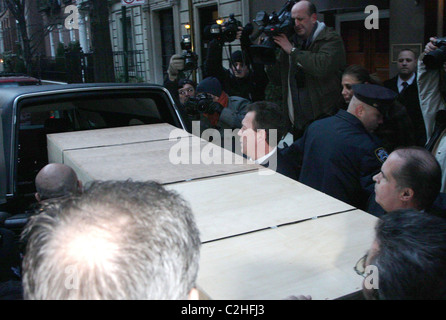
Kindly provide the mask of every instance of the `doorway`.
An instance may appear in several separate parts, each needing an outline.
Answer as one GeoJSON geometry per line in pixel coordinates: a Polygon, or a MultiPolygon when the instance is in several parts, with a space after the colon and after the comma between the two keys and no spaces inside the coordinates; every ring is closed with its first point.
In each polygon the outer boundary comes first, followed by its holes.
{"type": "Polygon", "coordinates": [[[167,71],[169,64],[171,56],[175,54],[175,47],[173,15],[172,7],[168,9],[160,10],[158,14],[159,16],[160,31],[161,41],[162,66],[163,76],[167,75],[167,71]]]}
{"type": "Polygon", "coordinates": [[[200,44],[200,49],[199,53],[200,57],[199,57],[201,62],[199,66],[202,66],[207,57],[208,43],[209,42],[206,38],[205,31],[206,27],[211,26],[209,25],[215,24],[219,16],[218,11],[218,6],[216,5],[209,6],[198,8],[199,24],[199,39],[201,39],[200,44]]]}
{"type": "Polygon", "coordinates": [[[389,76],[390,47],[389,46],[389,20],[388,15],[380,15],[379,24],[379,28],[367,30],[364,23],[366,16],[352,15],[344,15],[341,17],[337,17],[337,28],[343,39],[346,51],[347,59],[347,65],[356,64],[360,65],[366,68],[370,73],[375,74],[383,81],[387,80],[389,76]]]}

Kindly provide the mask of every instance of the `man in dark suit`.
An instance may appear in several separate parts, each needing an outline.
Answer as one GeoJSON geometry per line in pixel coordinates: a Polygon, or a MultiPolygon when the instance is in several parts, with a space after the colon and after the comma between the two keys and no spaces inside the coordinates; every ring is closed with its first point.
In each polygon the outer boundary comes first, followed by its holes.
{"type": "Polygon", "coordinates": [[[248,106],[248,110],[242,122],[242,127],[238,133],[240,140],[242,152],[250,159],[261,165],[286,176],[292,179],[297,180],[298,169],[291,162],[287,161],[278,151],[278,142],[283,138],[287,131],[286,123],[278,106],[272,102],[262,101],[258,101],[248,106]]]}
{"type": "Polygon", "coordinates": [[[347,110],[340,109],[336,115],[313,122],[304,133],[303,137],[296,141],[288,148],[283,150],[283,155],[301,163],[301,169],[299,177],[300,182],[361,209],[365,208],[367,200],[373,190],[374,183],[372,177],[380,170],[382,163],[387,159],[387,153],[382,146],[381,142],[373,133],[383,121],[384,116],[390,108],[397,95],[393,91],[382,86],[367,84],[358,84],[353,86],[354,95],[351,100],[347,110]]]}
{"type": "Polygon", "coordinates": [[[424,146],[426,143],[426,133],[425,126],[419,102],[416,74],[417,60],[416,54],[410,49],[404,49],[399,52],[397,63],[398,75],[384,82],[384,86],[398,93],[397,101],[404,105],[411,120],[415,131],[415,141],[418,146],[424,146]]]}

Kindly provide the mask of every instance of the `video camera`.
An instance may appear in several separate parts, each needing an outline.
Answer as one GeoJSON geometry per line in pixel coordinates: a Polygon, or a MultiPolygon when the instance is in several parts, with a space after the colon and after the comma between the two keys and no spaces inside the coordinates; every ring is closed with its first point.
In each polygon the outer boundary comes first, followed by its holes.
{"type": "Polygon", "coordinates": [[[234,14],[231,14],[228,20],[222,24],[214,24],[210,26],[205,30],[205,34],[206,38],[211,39],[216,39],[224,43],[231,43],[236,39],[237,33],[242,25],[240,21],[234,18],[234,14]]]}
{"type": "Polygon", "coordinates": [[[275,54],[276,45],[273,39],[273,37],[283,33],[289,37],[294,33],[294,23],[291,17],[291,10],[296,1],[287,1],[280,11],[277,14],[274,10],[270,16],[264,11],[258,12],[254,21],[258,25],[260,29],[266,36],[266,37],[262,43],[258,45],[252,45],[250,48],[251,55],[254,63],[269,65],[274,64],[276,59],[275,54]]]}
{"type": "Polygon", "coordinates": [[[423,61],[427,69],[440,69],[446,61],[446,37],[442,37],[444,38],[439,38],[435,40],[434,45],[438,47],[439,48],[434,51],[432,51],[428,53],[424,56],[423,61]]]}
{"type": "Polygon", "coordinates": [[[218,103],[213,101],[213,97],[210,95],[206,93],[200,93],[194,97],[190,97],[188,101],[185,104],[185,109],[188,114],[193,115],[198,113],[202,113],[207,111],[212,104],[216,103],[218,103]]]}
{"type": "Polygon", "coordinates": [[[182,36],[181,47],[183,51],[183,52],[182,56],[185,62],[184,67],[184,71],[195,70],[198,68],[198,55],[193,52],[192,49],[191,36],[189,35],[184,35],[182,36]]]}

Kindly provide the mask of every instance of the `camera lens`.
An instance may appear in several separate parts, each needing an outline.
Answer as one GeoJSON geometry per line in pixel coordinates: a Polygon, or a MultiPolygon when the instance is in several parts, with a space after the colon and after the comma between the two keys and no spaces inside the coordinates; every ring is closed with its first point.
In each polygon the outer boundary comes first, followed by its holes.
{"type": "Polygon", "coordinates": [[[437,69],[441,68],[444,62],[446,62],[446,46],[442,46],[437,49],[437,50],[430,52],[424,56],[423,61],[426,66],[426,68],[431,69],[437,69]]]}

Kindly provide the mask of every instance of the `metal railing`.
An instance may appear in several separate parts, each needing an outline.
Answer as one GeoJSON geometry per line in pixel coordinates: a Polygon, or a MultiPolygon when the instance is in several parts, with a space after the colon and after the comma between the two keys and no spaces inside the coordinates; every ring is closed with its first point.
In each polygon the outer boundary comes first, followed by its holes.
{"type": "Polygon", "coordinates": [[[142,50],[132,50],[127,52],[121,51],[113,51],[115,74],[116,80],[122,82],[140,82],[145,81],[145,68],[144,55],[142,50]]]}

